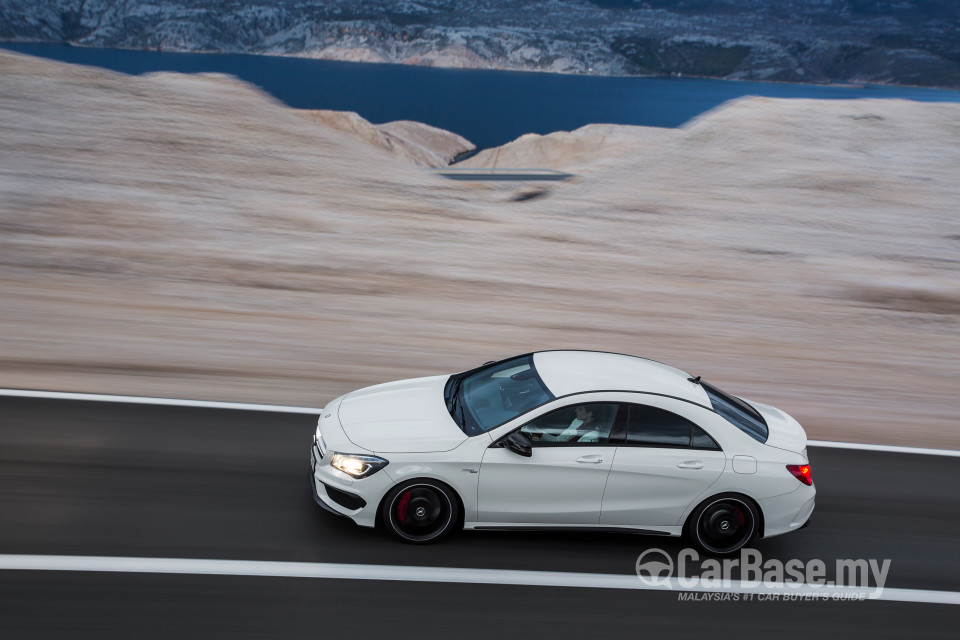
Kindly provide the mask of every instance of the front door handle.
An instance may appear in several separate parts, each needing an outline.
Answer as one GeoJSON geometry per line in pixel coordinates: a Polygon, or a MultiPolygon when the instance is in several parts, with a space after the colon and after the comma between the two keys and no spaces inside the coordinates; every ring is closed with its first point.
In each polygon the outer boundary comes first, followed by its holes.
{"type": "Polygon", "coordinates": [[[687,461],[678,464],[676,468],[685,469],[702,469],[704,464],[700,461],[687,461]]]}
{"type": "Polygon", "coordinates": [[[603,462],[603,457],[598,455],[592,455],[590,456],[584,456],[577,459],[576,458],[576,462],[581,463],[598,464],[603,462]]]}

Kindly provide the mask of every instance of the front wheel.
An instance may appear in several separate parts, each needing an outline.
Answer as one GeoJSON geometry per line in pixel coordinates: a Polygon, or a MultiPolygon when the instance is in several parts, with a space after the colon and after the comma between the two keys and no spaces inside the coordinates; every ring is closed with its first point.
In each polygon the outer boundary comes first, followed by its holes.
{"type": "Polygon", "coordinates": [[[402,541],[413,544],[422,544],[436,541],[446,535],[456,526],[459,516],[459,508],[457,500],[451,489],[439,482],[431,480],[417,480],[404,483],[393,489],[383,502],[381,514],[383,523],[389,532],[402,541]]]}
{"type": "Polygon", "coordinates": [[[740,496],[730,494],[715,496],[701,503],[693,512],[688,520],[687,531],[690,541],[701,551],[711,555],[722,556],[733,554],[749,543],[757,534],[759,527],[759,512],[750,500],[740,496]]]}

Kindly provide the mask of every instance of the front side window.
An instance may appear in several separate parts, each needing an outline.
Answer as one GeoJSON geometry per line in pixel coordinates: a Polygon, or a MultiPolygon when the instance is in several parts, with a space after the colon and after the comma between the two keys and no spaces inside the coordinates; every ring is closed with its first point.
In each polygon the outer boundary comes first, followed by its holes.
{"type": "Polygon", "coordinates": [[[444,393],[448,411],[468,436],[476,435],[490,430],[534,408],[555,399],[540,378],[534,366],[532,355],[495,363],[468,372],[451,376],[446,385],[444,393]]]}
{"type": "Polygon", "coordinates": [[[619,410],[619,405],[615,403],[587,403],[568,406],[552,411],[537,418],[521,428],[521,432],[528,436],[535,446],[553,446],[599,444],[607,444],[619,410]]]}
{"type": "Polygon", "coordinates": [[[719,451],[719,446],[705,431],[689,420],[669,411],[646,405],[631,405],[625,443],[655,447],[711,449],[719,451]]]}

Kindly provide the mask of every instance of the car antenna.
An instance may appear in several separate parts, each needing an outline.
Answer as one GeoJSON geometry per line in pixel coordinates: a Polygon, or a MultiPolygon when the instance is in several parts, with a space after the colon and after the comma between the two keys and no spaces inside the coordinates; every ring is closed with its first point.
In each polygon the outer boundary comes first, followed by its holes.
{"type": "Polygon", "coordinates": [[[700,384],[701,376],[696,376],[695,378],[693,377],[688,378],[687,380],[695,384],[700,384]]]}

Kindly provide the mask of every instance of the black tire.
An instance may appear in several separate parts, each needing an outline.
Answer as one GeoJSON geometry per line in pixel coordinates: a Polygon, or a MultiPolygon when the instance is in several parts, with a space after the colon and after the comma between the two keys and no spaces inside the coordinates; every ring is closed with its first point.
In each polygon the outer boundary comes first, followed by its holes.
{"type": "Polygon", "coordinates": [[[460,512],[458,500],[453,491],[443,483],[430,479],[419,479],[405,482],[392,489],[383,501],[381,507],[381,519],[384,526],[393,536],[404,542],[412,544],[425,544],[435,542],[451,532],[458,525],[460,512]]]}
{"type": "Polygon", "coordinates": [[[688,540],[700,551],[711,556],[727,556],[735,553],[755,539],[759,529],[760,515],[753,501],[739,494],[720,494],[703,501],[690,515],[686,525],[688,540]]]}

